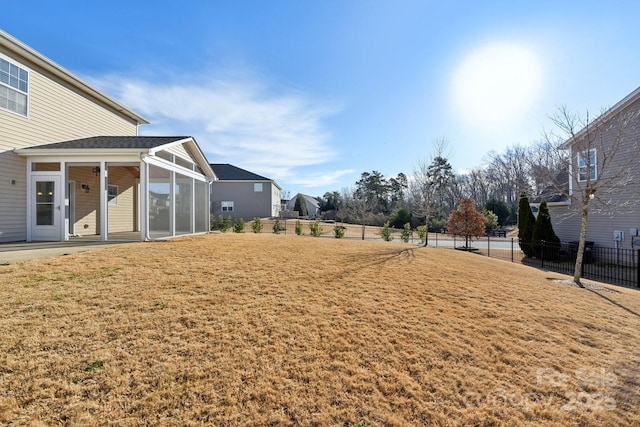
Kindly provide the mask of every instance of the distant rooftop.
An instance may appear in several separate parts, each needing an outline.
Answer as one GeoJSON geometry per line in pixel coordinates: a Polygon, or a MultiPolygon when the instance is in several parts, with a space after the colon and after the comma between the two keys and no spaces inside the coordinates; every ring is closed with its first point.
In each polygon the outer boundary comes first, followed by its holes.
{"type": "Polygon", "coordinates": [[[209,164],[220,181],[272,181],[271,179],[265,177],[243,169],[229,164],[214,163],[209,164]]]}

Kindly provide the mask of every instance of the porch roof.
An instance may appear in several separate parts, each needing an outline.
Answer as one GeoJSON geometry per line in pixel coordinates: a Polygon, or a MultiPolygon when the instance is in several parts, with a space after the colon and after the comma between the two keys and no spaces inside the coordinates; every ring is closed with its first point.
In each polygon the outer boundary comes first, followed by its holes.
{"type": "Polygon", "coordinates": [[[101,153],[108,154],[115,154],[138,153],[152,155],[159,151],[182,143],[189,148],[189,153],[207,177],[215,180],[216,176],[202,151],[193,137],[187,136],[95,136],[73,140],[52,143],[17,149],[13,150],[18,154],[28,156],[69,155],[88,155],[101,153]]]}

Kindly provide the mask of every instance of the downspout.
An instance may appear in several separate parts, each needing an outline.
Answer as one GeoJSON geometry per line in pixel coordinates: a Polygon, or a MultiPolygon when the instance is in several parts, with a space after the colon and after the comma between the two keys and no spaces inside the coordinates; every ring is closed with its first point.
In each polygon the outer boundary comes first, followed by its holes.
{"type": "Polygon", "coordinates": [[[141,180],[142,195],[140,195],[141,199],[139,215],[142,214],[142,218],[141,225],[143,229],[143,241],[150,241],[151,239],[149,233],[149,218],[148,220],[149,210],[148,203],[149,197],[148,172],[150,164],[146,160],[147,154],[141,152],[139,156],[141,163],[144,163],[144,177],[141,176],[141,180]]]}

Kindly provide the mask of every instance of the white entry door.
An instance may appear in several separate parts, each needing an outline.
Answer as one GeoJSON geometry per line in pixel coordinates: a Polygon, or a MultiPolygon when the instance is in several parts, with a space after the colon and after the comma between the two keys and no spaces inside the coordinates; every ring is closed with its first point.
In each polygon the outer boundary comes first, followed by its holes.
{"type": "Polygon", "coordinates": [[[60,176],[53,175],[31,176],[31,183],[32,196],[31,207],[31,239],[37,241],[60,241],[62,236],[63,224],[61,212],[62,204],[63,190],[60,176]]]}

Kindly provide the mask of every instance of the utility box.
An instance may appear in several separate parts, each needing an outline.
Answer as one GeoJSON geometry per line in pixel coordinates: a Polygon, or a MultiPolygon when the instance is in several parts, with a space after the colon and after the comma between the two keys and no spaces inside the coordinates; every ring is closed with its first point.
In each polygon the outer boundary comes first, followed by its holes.
{"type": "Polygon", "coordinates": [[[620,230],[615,230],[613,233],[613,240],[616,241],[620,241],[624,240],[624,232],[620,230]]]}

